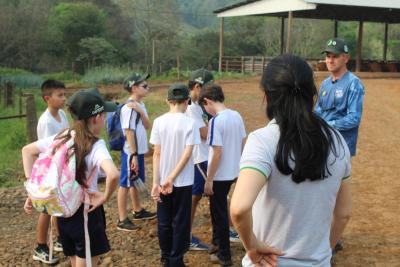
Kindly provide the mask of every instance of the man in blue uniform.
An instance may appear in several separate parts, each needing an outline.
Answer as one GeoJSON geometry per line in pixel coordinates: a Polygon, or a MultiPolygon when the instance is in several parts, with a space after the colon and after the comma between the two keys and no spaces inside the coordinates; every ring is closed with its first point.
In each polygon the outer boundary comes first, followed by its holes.
{"type": "Polygon", "coordinates": [[[344,41],[338,38],[329,40],[323,53],[326,53],[326,64],[328,69],[332,74],[323,81],[320,88],[318,101],[315,108],[315,112],[321,117],[330,125],[341,133],[345,140],[353,157],[356,153],[356,146],[363,105],[364,87],[360,79],[348,70],[346,64],[350,58],[348,47],[344,41]]]}
{"type": "MultiPolygon", "coordinates": [[[[325,120],[328,124],[341,133],[350,150],[351,156],[356,155],[356,147],[359,127],[361,119],[363,105],[364,87],[360,79],[348,70],[346,64],[349,60],[349,49],[344,40],[337,38],[329,40],[326,45],[325,50],[322,52],[326,54],[326,64],[327,68],[332,74],[322,82],[319,92],[319,97],[315,107],[315,113],[325,120]]],[[[333,250],[333,255],[339,250],[343,249],[341,242],[339,241],[333,250]]],[[[335,228],[335,215],[331,226],[335,228]]],[[[347,224],[348,218],[346,222],[343,227],[347,224]]],[[[352,201],[350,199],[346,201],[352,201]]]]}

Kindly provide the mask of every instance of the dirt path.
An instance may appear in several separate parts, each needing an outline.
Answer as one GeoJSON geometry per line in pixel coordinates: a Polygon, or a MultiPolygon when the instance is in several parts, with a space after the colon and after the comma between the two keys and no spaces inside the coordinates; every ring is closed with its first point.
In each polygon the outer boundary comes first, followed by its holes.
{"type": "MultiPolygon", "coordinates": [[[[399,146],[400,138],[400,86],[399,80],[365,80],[366,90],[366,97],[357,154],[353,161],[352,177],[354,210],[352,218],[344,234],[345,250],[338,254],[336,266],[400,266],[400,221],[399,204],[400,181],[396,168],[400,158],[399,146]]],[[[30,257],[35,238],[36,216],[29,217],[22,212],[25,194],[22,188],[14,189],[0,190],[0,266],[37,266],[30,257]]],[[[102,266],[158,266],[159,252],[156,229],[156,221],[138,223],[143,228],[134,234],[116,231],[115,224],[117,216],[115,195],[106,207],[109,236],[113,250],[103,258],[102,266]]],[[[261,92],[258,85],[259,77],[221,83],[226,93],[227,105],[239,111],[243,115],[248,132],[263,126],[265,123],[261,92]]],[[[194,226],[194,234],[209,242],[210,238],[210,223],[207,199],[202,199],[194,226]]],[[[189,266],[209,266],[207,252],[189,252],[185,258],[189,266]]],[[[239,244],[232,244],[235,266],[240,266],[240,260],[244,253],[239,244]]],[[[147,187],[151,184],[151,160],[147,157],[147,187]]],[[[165,96],[165,90],[161,88],[153,93],[161,97],[165,96]]],[[[61,266],[68,266],[67,258],[62,257],[61,266]]],[[[145,205],[154,210],[154,206],[149,200],[145,205]]]]}

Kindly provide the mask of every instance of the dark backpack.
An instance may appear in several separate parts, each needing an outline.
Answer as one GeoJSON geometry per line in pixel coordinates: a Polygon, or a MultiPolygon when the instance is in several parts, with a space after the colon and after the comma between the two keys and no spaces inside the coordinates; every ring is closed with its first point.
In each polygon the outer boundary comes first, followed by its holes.
{"type": "MultiPolygon", "coordinates": [[[[126,104],[119,104],[116,111],[107,113],[107,118],[106,127],[108,138],[109,147],[111,150],[118,151],[122,151],[126,139],[123,133],[123,130],[121,126],[120,116],[122,107],[126,104]]],[[[138,112],[137,115],[135,122],[136,127],[137,126],[139,122],[140,118],[140,114],[138,112]]],[[[133,109],[131,110],[131,114],[132,116],[133,109]]]]}

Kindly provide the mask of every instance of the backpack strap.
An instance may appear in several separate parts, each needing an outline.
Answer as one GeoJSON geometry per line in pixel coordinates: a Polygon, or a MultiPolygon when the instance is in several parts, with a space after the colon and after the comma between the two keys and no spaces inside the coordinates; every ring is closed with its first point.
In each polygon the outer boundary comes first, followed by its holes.
{"type": "Polygon", "coordinates": [[[89,177],[86,182],[88,188],[83,189],[84,193],[84,200],[83,198],[84,208],[83,212],[84,218],[84,227],[85,245],[85,249],[86,267],[92,267],[91,257],[90,244],[90,239],[88,229],[88,213],[90,206],[90,198],[88,193],[88,189],[90,186],[95,175],[96,171],[96,167],[93,167],[93,168],[90,173],[89,177]]]}
{"type": "MultiPolygon", "coordinates": [[[[135,121],[135,126],[134,137],[136,148],[137,151],[136,152],[138,151],[138,147],[137,134],[136,135],[137,130],[137,126],[141,118],[141,117],[140,113],[135,111],[137,114],[135,121]]],[[[126,103],[126,104],[129,103],[134,102],[133,100],[129,99],[128,100],[126,103]]],[[[132,116],[133,111],[133,107],[131,110],[131,115],[129,116],[132,116]]]]}

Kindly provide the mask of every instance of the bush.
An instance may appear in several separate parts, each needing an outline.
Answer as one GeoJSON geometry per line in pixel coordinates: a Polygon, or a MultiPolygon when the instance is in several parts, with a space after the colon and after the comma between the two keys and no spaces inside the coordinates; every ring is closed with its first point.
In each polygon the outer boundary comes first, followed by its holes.
{"type": "Polygon", "coordinates": [[[10,81],[16,85],[16,87],[23,88],[29,88],[40,87],[43,81],[42,77],[36,74],[23,70],[19,69],[1,68],[0,69],[0,84],[2,84],[6,81],[10,81]]]}
{"type": "Polygon", "coordinates": [[[50,73],[42,75],[43,79],[45,80],[50,79],[54,79],[60,81],[64,83],[74,82],[79,80],[83,77],[77,73],[73,74],[72,71],[64,71],[60,72],[50,73]]]}
{"type": "Polygon", "coordinates": [[[129,66],[120,66],[122,67],[105,65],[100,67],[96,67],[87,71],[85,75],[83,76],[81,81],[86,84],[93,85],[106,84],[122,83],[127,76],[132,73],[132,71],[129,66]]]}

